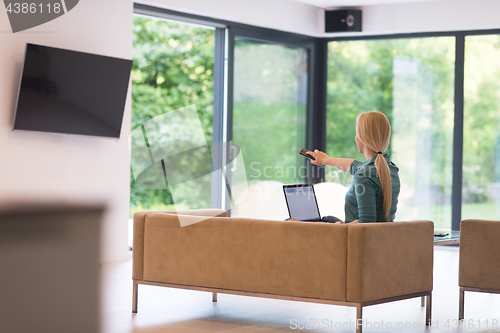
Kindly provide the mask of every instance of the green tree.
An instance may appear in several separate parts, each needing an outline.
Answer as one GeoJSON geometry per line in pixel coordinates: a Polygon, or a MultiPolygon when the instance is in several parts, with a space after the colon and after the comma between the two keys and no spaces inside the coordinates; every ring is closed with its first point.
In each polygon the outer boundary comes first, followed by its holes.
{"type": "MultiPolygon", "coordinates": [[[[213,94],[213,73],[215,34],[213,30],[185,24],[170,22],[158,19],[135,16],[133,28],[132,104],[132,130],[149,120],[173,110],[195,104],[204,132],[206,140],[209,145],[212,140],[213,94]]],[[[164,208],[174,203],[169,189],[164,190],[145,189],[138,187],[131,172],[131,197],[130,201],[131,213],[141,209],[164,208]]],[[[203,206],[210,205],[210,202],[202,202],[203,206]]]]}
{"type": "MultiPolygon", "coordinates": [[[[240,41],[236,41],[235,48],[233,116],[233,142],[241,148],[246,167],[247,181],[268,181],[272,180],[284,183],[293,183],[303,181],[303,176],[299,175],[298,169],[305,164],[307,160],[297,154],[305,146],[306,110],[307,73],[306,69],[307,57],[306,50],[299,48],[293,48],[277,45],[240,41]]],[[[306,174],[303,169],[300,174],[306,174]]]]}
{"type": "Polygon", "coordinates": [[[383,112],[391,121],[393,116],[394,62],[397,57],[402,57],[418,61],[422,67],[430,68],[431,73],[433,120],[433,135],[442,135],[444,123],[450,119],[445,119],[446,112],[442,112],[449,100],[453,69],[454,61],[450,57],[450,41],[436,43],[435,38],[410,40],[403,39],[365,41],[333,42],[329,43],[328,71],[328,94],[327,139],[328,153],[334,156],[343,157],[364,158],[358,153],[354,142],[356,117],[364,111],[375,110],[383,112]]]}
{"type": "MultiPolygon", "coordinates": [[[[463,201],[473,203],[491,201],[499,196],[490,190],[500,181],[500,98],[498,78],[500,74],[500,67],[497,60],[500,55],[500,35],[486,35],[484,36],[466,36],[465,63],[464,98],[463,183],[463,201]]],[[[497,218],[499,213],[495,213],[496,217],[490,216],[485,218],[497,218]]],[[[471,217],[475,217],[479,212],[475,212],[471,217]]]]}

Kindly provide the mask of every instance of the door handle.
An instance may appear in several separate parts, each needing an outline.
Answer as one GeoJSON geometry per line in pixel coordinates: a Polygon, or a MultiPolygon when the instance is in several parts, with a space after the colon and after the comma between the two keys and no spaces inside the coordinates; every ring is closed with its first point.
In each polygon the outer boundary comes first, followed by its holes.
{"type": "Polygon", "coordinates": [[[232,141],[230,141],[230,146],[232,161],[232,165],[231,171],[233,172],[237,170],[237,159],[236,161],[237,153],[237,146],[234,146],[232,143],[232,141]]]}

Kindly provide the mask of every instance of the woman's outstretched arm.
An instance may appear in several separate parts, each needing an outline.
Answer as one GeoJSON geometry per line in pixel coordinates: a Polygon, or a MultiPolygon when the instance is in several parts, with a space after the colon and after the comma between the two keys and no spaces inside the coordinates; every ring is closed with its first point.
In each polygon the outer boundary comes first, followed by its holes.
{"type": "Polygon", "coordinates": [[[329,157],[326,153],[316,150],[314,152],[308,151],[307,153],[313,156],[316,159],[311,161],[312,164],[320,166],[327,165],[335,167],[340,170],[349,173],[350,171],[351,165],[354,159],[342,158],[337,158],[329,157]]]}

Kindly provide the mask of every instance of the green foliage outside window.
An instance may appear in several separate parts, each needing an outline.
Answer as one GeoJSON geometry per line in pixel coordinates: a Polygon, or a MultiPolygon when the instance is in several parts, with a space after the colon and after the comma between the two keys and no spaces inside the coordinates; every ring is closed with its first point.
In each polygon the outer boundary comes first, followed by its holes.
{"type": "Polygon", "coordinates": [[[305,167],[306,160],[297,154],[305,145],[307,86],[307,54],[305,50],[300,48],[291,48],[280,45],[264,44],[237,40],[235,44],[234,59],[233,138],[234,144],[240,147],[245,164],[248,183],[259,181],[277,181],[288,184],[303,181],[305,174],[305,167]]]}
{"type": "MultiPolygon", "coordinates": [[[[215,35],[213,30],[185,24],[169,22],[157,19],[134,16],[133,35],[132,99],[132,130],[149,120],[173,110],[195,104],[204,132],[208,146],[212,140],[213,95],[213,72],[215,35]]],[[[137,186],[131,170],[131,191],[130,202],[131,216],[135,211],[151,209],[173,209],[173,201],[169,190],[151,189],[144,189],[137,186]]]]}
{"type": "MultiPolygon", "coordinates": [[[[428,211],[419,213],[444,227],[449,227],[451,207],[451,185],[453,149],[454,103],[455,39],[451,37],[369,40],[362,41],[330,42],[328,50],[328,81],[327,152],[332,156],[365,159],[358,153],[354,141],[356,116],[369,109],[385,112],[393,125],[393,140],[389,149],[392,156],[401,169],[401,180],[412,188],[402,188],[402,194],[412,192],[407,202],[422,209],[415,195],[423,182],[433,192],[431,201],[426,204],[428,211]],[[412,76],[397,75],[395,65],[399,61],[418,66],[418,75],[412,76]],[[420,143],[406,134],[412,131],[425,134],[420,143]],[[410,153],[416,157],[408,166],[404,166],[410,153]],[[415,88],[402,91],[397,80],[408,88],[415,88]],[[400,119],[405,113],[411,121],[400,119]],[[411,82],[411,80],[421,80],[426,82],[411,82]],[[423,156],[427,162],[421,164],[423,156]]],[[[500,36],[496,35],[466,36],[465,51],[464,111],[462,218],[498,218],[500,213],[496,207],[500,197],[500,69],[497,59],[500,55],[500,36]]],[[[350,175],[329,173],[330,180],[348,184],[351,180],[350,175]]]]}
{"type": "MultiPolygon", "coordinates": [[[[364,156],[359,153],[354,142],[356,117],[361,113],[370,110],[382,111],[392,123],[394,107],[394,60],[398,58],[405,59],[418,63],[421,68],[427,68],[431,74],[432,94],[431,106],[432,110],[432,134],[434,138],[433,142],[441,142],[440,146],[435,146],[433,154],[440,156],[432,167],[442,176],[444,165],[441,161],[444,157],[443,150],[447,148],[445,144],[449,138],[440,138],[444,133],[449,134],[452,124],[448,123],[451,119],[446,118],[453,106],[450,98],[453,94],[454,53],[453,38],[438,41],[434,38],[418,39],[395,39],[364,41],[330,42],[328,49],[327,152],[330,156],[352,158],[364,160],[364,156]]],[[[342,184],[350,183],[351,178],[345,174],[334,174],[342,184]]],[[[387,152],[393,153],[392,141],[387,152]]],[[[436,179],[436,182],[443,182],[443,179],[436,179]]]]}
{"type": "Polygon", "coordinates": [[[472,212],[467,212],[466,208],[463,209],[463,216],[467,218],[478,218],[478,214],[482,218],[496,219],[500,218],[500,210],[493,214],[483,215],[484,207],[478,204],[488,202],[494,206],[500,199],[500,69],[498,58],[500,54],[500,35],[487,35],[485,36],[467,36],[465,42],[464,118],[463,163],[463,202],[477,205],[477,209],[472,212]]]}
{"type": "MultiPolygon", "coordinates": [[[[328,49],[327,152],[330,156],[352,158],[364,161],[364,156],[359,153],[354,141],[356,118],[360,113],[370,110],[380,111],[387,115],[392,125],[392,139],[387,152],[391,153],[391,158],[400,168],[401,191],[396,219],[408,220],[420,218],[430,219],[442,227],[448,226],[450,222],[453,129],[454,59],[455,55],[454,38],[448,37],[432,38],[394,39],[336,42],[330,42],[328,49]]],[[[327,180],[347,185],[351,183],[353,177],[348,174],[326,169],[327,180]]]]}

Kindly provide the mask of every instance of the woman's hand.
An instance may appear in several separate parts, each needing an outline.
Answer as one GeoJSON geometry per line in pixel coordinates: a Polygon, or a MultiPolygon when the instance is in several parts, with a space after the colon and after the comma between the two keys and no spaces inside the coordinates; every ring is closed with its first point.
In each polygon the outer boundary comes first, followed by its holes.
{"type": "Polygon", "coordinates": [[[346,224],[358,224],[359,223],[359,219],[352,221],[346,224]]]}
{"type": "Polygon", "coordinates": [[[326,153],[317,150],[317,149],[313,152],[309,151],[306,153],[309,154],[315,158],[315,160],[312,160],[311,158],[311,163],[315,165],[321,166],[325,165],[329,157],[326,153]]]}
{"type": "Polygon", "coordinates": [[[318,166],[322,166],[327,165],[338,168],[340,170],[349,173],[351,165],[354,160],[353,159],[339,158],[331,158],[325,153],[316,149],[314,152],[308,151],[307,150],[307,154],[309,154],[315,158],[315,160],[311,159],[311,163],[318,166]]]}

